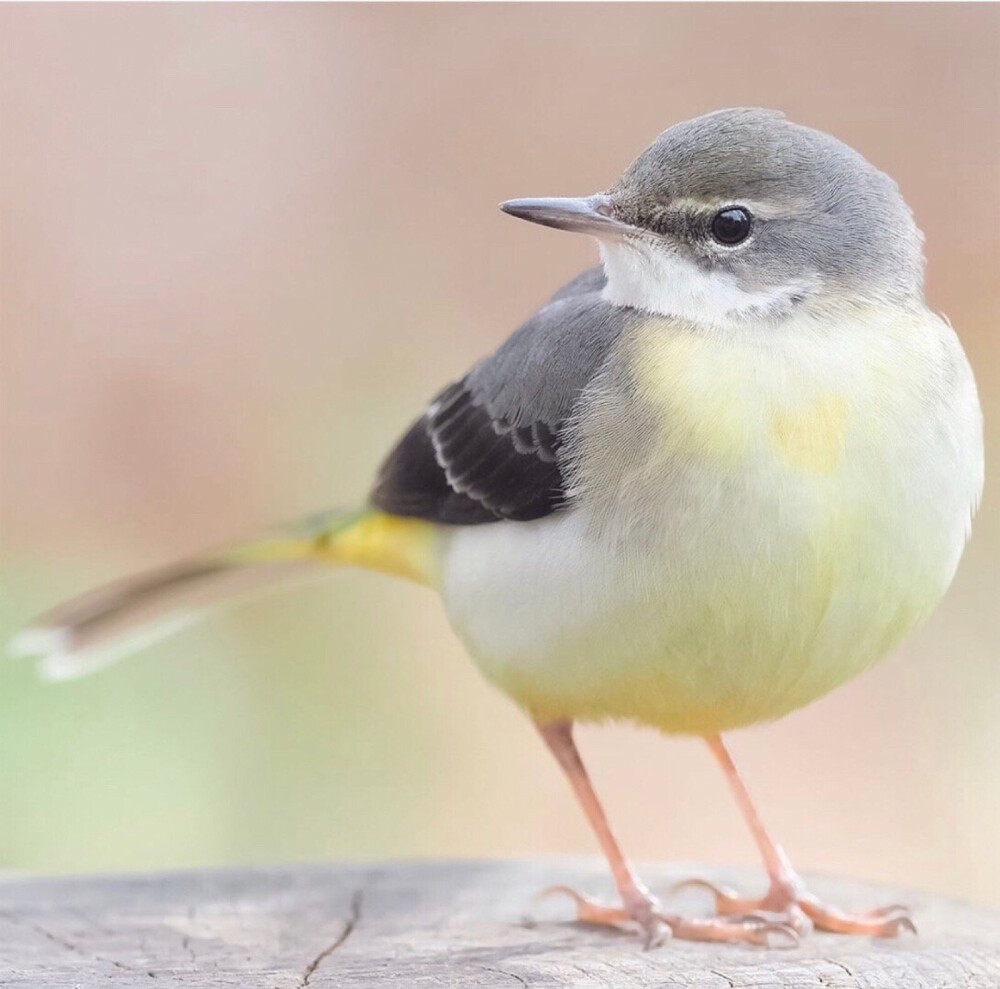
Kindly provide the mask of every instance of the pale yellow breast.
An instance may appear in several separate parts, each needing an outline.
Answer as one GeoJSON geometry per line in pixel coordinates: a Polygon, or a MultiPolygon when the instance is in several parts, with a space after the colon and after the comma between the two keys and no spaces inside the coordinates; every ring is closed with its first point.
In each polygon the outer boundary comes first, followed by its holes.
{"type": "Polygon", "coordinates": [[[769,438],[776,454],[793,470],[805,473],[834,474],[840,467],[843,458],[849,407],[844,395],[817,390],[811,401],[795,407],[785,406],[772,410],[768,423],[769,438]]]}
{"type": "Polygon", "coordinates": [[[886,415],[898,418],[916,411],[934,368],[929,360],[906,361],[899,352],[911,350],[916,341],[904,339],[908,331],[904,325],[892,325],[890,333],[871,331],[852,322],[840,328],[810,323],[773,328],[774,338],[762,344],[760,326],[745,335],[718,336],[663,321],[652,319],[631,343],[629,356],[636,386],[636,398],[652,414],[664,454],[735,466],[749,458],[774,458],[792,473],[834,475],[841,469],[850,436],[860,430],[870,436],[886,415]]]}

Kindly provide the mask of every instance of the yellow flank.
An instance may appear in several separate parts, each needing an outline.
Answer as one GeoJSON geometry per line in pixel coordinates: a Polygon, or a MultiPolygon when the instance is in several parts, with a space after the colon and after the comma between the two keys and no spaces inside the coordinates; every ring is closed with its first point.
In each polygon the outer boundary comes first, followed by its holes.
{"type": "Polygon", "coordinates": [[[437,566],[437,545],[436,530],[433,524],[419,519],[405,518],[372,511],[358,516],[355,521],[335,530],[317,542],[317,556],[337,562],[380,571],[425,584],[434,582],[437,566]]]}
{"type": "Polygon", "coordinates": [[[770,424],[770,435],[778,455],[790,466],[804,473],[833,474],[842,461],[847,421],[847,404],[843,397],[831,394],[818,398],[804,409],[774,411],[770,424]]]}

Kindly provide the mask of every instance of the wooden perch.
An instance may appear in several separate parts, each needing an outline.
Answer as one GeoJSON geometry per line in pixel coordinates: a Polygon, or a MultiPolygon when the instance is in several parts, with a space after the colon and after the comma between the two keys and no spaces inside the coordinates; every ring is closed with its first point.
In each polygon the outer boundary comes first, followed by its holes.
{"type": "MultiPolygon", "coordinates": [[[[847,908],[904,900],[913,906],[920,934],[886,942],[816,934],[793,951],[674,942],[644,953],[635,938],[561,921],[571,913],[567,901],[532,905],[532,897],[549,884],[571,883],[587,893],[606,895],[611,892],[604,869],[596,862],[545,860],[532,862],[482,862],[316,866],[101,878],[13,880],[0,883],[0,985],[5,989],[125,986],[224,989],[322,989],[326,987],[461,987],[467,989],[516,989],[520,987],[595,987],[659,989],[995,989],[1000,986],[1000,914],[922,894],[815,876],[813,891],[847,908]]],[[[671,866],[642,869],[652,888],[667,900],[672,882],[694,874],[738,884],[748,891],[761,888],[761,874],[745,870],[671,866]]],[[[679,904],[697,909],[708,905],[688,891],[679,904]]]]}

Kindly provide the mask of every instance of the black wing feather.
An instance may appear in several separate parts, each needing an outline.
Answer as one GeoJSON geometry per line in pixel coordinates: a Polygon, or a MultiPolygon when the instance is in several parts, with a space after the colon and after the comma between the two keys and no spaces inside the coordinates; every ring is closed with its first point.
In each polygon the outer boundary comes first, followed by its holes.
{"type": "Polygon", "coordinates": [[[370,497],[371,504],[385,511],[446,524],[469,525],[501,520],[526,521],[546,516],[566,504],[560,458],[565,422],[577,399],[633,313],[600,301],[604,278],[599,268],[575,278],[490,358],[476,366],[466,377],[442,391],[424,414],[403,437],[381,467],[370,497]]]}
{"type": "Polygon", "coordinates": [[[516,428],[493,418],[474,401],[464,379],[444,390],[421,419],[413,425],[384,463],[371,496],[371,502],[384,511],[449,524],[474,524],[504,519],[523,521],[541,517],[552,512],[562,494],[562,477],[553,452],[559,442],[546,425],[542,434],[549,439],[543,451],[532,435],[532,427],[516,428]]]}
{"type": "Polygon", "coordinates": [[[455,491],[449,484],[445,472],[438,463],[425,416],[416,422],[402,438],[383,464],[370,497],[373,505],[389,513],[450,524],[465,525],[496,521],[497,515],[467,495],[455,491]]]}

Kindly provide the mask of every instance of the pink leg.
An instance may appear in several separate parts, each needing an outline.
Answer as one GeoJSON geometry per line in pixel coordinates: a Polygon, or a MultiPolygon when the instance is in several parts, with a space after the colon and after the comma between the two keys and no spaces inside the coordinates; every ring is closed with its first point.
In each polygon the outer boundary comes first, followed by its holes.
{"type": "Polygon", "coordinates": [[[727,779],[762,857],[769,880],[769,891],[760,899],[741,898],[731,891],[700,880],[689,881],[680,886],[698,886],[709,889],[714,894],[717,912],[724,915],[761,911],[781,917],[800,934],[807,933],[811,926],[830,932],[880,936],[894,936],[904,929],[916,932],[906,907],[898,904],[858,914],[849,914],[824,904],[807,891],[782,848],[771,837],[761,821],[747,788],[720,735],[705,739],[727,779]]]}
{"type": "Polygon", "coordinates": [[[631,869],[611,829],[602,806],[594,790],[573,739],[571,721],[561,721],[538,725],[538,730],[564,771],[608,861],[621,901],[621,907],[604,906],[584,897],[567,887],[555,887],[545,893],[564,893],[575,901],[579,921],[608,926],[622,926],[632,923],[640,928],[647,947],[656,945],[671,935],[692,940],[736,941],[767,945],[775,939],[789,942],[796,936],[785,923],[757,917],[733,918],[688,919],[662,913],[658,903],[631,869]]]}

